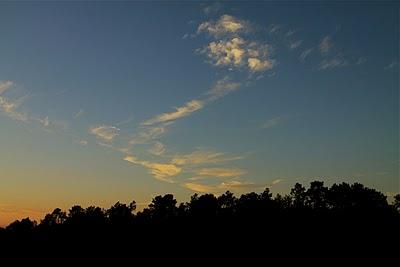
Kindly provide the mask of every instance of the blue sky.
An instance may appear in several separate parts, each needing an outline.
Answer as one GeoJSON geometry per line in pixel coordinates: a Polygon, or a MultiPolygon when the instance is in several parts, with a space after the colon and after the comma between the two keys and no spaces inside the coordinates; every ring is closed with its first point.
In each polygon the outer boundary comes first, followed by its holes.
{"type": "Polygon", "coordinates": [[[55,206],[67,207],[77,203],[84,205],[109,205],[117,201],[135,200],[144,205],[155,195],[172,191],[181,202],[195,192],[219,193],[228,190],[238,193],[270,187],[273,192],[286,193],[295,182],[307,183],[318,178],[329,184],[342,181],[359,182],[375,187],[391,196],[398,191],[398,5],[373,3],[359,4],[276,3],[258,2],[249,3],[155,2],[1,2],[0,7],[0,54],[0,179],[2,186],[0,197],[1,222],[26,215],[37,217],[55,206]]]}

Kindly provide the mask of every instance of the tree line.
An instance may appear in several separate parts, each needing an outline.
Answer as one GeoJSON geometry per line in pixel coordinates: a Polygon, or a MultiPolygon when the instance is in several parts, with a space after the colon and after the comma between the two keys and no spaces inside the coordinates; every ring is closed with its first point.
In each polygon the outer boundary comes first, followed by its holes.
{"type": "Polygon", "coordinates": [[[358,183],[351,184],[347,183],[334,184],[327,188],[322,181],[313,181],[307,188],[297,182],[288,195],[273,195],[267,187],[262,193],[249,192],[236,197],[230,190],[219,196],[211,194],[193,194],[188,202],[178,204],[172,193],[154,197],[149,205],[141,211],[136,212],[136,201],[127,204],[118,202],[108,209],[92,206],[85,208],[78,205],[72,207],[67,211],[57,208],[47,215],[38,223],[28,218],[17,220],[0,229],[0,239],[10,243],[24,241],[51,243],[57,240],[68,240],[72,242],[79,240],[128,240],[133,237],[137,240],[162,237],[169,238],[184,237],[188,233],[201,239],[207,236],[222,236],[241,235],[245,237],[267,235],[271,237],[278,235],[300,235],[308,232],[318,239],[317,232],[329,234],[334,238],[336,233],[380,233],[384,231],[389,234],[400,226],[400,194],[395,195],[393,203],[388,203],[387,197],[383,193],[358,183]]]}

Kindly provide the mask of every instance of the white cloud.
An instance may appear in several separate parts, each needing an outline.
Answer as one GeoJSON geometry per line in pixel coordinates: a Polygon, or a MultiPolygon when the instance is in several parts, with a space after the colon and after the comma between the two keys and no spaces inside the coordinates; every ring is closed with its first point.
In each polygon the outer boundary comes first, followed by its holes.
{"type": "Polygon", "coordinates": [[[172,112],[168,113],[163,113],[143,122],[142,125],[151,125],[159,123],[175,121],[176,120],[187,116],[194,112],[203,108],[204,106],[204,102],[200,100],[192,100],[188,102],[183,106],[175,108],[176,110],[172,112]]]}
{"type": "Polygon", "coordinates": [[[115,137],[119,135],[119,131],[121,130],[113,126],[109,126],[104,125],[100,126],[91,127],[88,132],[90,133],[96,136],[96,137],[105,141],[112,141],[115,137]]]}
{"type": "Polygon", "coordinates": [[[160,142],[157,141],[156,143],[147,151],[151,154],[159,156],[163,154],[166,150],[165,146],[160,142]]]}
{"type": "Polygon", "coordinates": [[[319,49],[322,55],[323,54],[327,54],[331,49],[333,45],[331,40],[330,36],[325,36],[321,41],[319,45],[319,49]]]}
{"type": "Polygon", "coordinates": [[[305,60],[310,54],[313,50],[312,48],[308,49],[305,50],[301,53],[299,58],[301,61],[305,61],[305,60]]]}
{"type": "Polygon", "coordinates": [[[156,179],[167,182],[173,182],[170,178],[177,175],[183,170],[179,167],[173,164],[157,163],[156,162],[144,161],[138,159],[134,156],[132,155],[128,155],[123,159],[126,161],[136,164],[141,165],[149,169],[149,171],[156,179]]]}

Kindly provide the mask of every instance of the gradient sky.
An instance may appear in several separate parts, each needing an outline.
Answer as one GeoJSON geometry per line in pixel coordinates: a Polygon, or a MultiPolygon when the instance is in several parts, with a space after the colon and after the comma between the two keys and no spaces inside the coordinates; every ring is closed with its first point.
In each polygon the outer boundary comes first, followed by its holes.
{"type": "Polygon", "coordinates": [[[143,207],[157,194],[174,193],[179,201],[186,201],[193,192],[209,192],[217,194],[229,190],[238,193],[263,190],[267,186],[275,193],[286,193],[297,181],[306,184],[317,179],[325,181],[327,185],[343,181],[364,183],[391,196],[399,191],[398,125],[398,65],[399,9],[397,4],[297,4],[251,3],[151,2],[0,2],[0,226],[27,216],[37,219],[56,207],[67,208],[75,204],[109,206],[118,201],[129,202],[133,199],[143,207]]]}

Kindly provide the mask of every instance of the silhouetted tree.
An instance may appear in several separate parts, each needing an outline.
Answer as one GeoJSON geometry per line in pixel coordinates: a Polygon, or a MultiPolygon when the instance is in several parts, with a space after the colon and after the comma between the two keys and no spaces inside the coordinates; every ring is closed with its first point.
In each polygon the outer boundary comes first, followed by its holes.
{"type": "Polygon", "coordinates": [[[50,226],[60,225],[64,223],[67,218],[66,212],[63,211],[59,208],[55,208],[52,213],[45,215],[44,219],[41,221],[41,225],[43,226],[52,227],[50,226]]]}
{"type": "Polygon", "coordinates": [[[136,208],[136,203],[137,202],[133,201],[128,205],[124,204],[122,204],[118,202],[111,207],[111,208],[106,211],[106,214],[111,224],[124,225],[131,223],[134,217],[133,211],[134,212],[136,208]]]}
{"type": "Polygon", "coordinates": [[[149,214],[153,219],[160,220],[166,220],[171,218],[175,216],[177,210],[176,206],[177,202],[174,198],[172,194],[167,194],[163,196],[156,196],[149,205],[148,212],[149,210],[149,214]]]}

